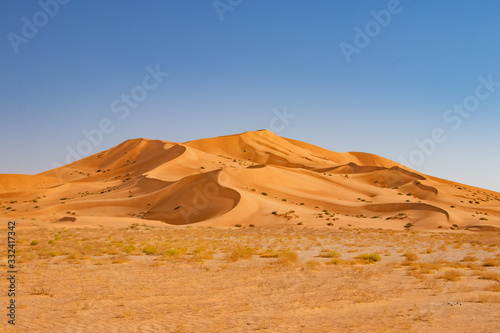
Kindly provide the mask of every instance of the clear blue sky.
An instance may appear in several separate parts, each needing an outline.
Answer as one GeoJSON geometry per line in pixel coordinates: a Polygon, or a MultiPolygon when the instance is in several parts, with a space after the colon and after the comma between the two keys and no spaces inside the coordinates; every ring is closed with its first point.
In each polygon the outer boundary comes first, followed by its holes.
{"type": "Polygon", "coordinates": [[[500,2],[489,0],[479,2],[454,0],[442,1],[409,0],[393,1],[219,0],[214,8],[214,0],[114,1],[44,0],[40,2],[7,0],[0,3],[0,115],[0,173],[38,173],[52,168],[55,162],[65,164],[68,148],[93,153],[107,149],[131,138],[141,137],[179,142],[266,128],[274,129],[277,134],[311,143],[336,151],[362,151],[377,154],[407,164],[423,173],[500,191],[499,165],[500,81],[500,2]],[[291,116],[284,125],[276,116],[285,109],[291,116]],[[465,104],[470,111],[453,111],[453,105],[465,104]],[[84,136],[84,130],[94,134],[94,145],[84,136]],[[161,71],[156,81],[148,72],[161,71]],[[431,136],[434,129],[442,129],[440,135],[431,136]],[[415,139],[426,144],[419,148],[415,139]]]}

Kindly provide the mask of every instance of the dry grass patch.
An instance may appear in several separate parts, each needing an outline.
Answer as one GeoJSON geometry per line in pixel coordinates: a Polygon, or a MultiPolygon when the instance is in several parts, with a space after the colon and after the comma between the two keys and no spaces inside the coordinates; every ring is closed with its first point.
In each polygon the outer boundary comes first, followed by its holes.
{"type": "Polygon", "coordinates": [[[500,293],[500,284],[496,283],[494,284],[493,284],[486,286],[484,290],[486,291],[495,292],[496,292],[500,293]]]}
{"type": "Polygon", "coordinates": [[[123,255],[121,256],[115,256],[111,258],[111,263],[114,264],[118,264],[129,263],[130,261],[130,260],[127,256],[123,256],[123,255]]]}
{"type": "Polygon", "coordinates": [[[471,255],[469,255],[465,256],[462,260],[464,262],[474,262],[478,261],[478,260],[475,256],[471,255]]]}
{"type": "Polygon", "coordinates": [[[495,267],[500,266],[500,260],[495,258],[488,258],[483,261],[483,266],[488,267],[495,267]]]}
{"type": "Polygon", "coordinates": [[[356,263],[358,262],[354,260],[345,260],[338,258],[334,258],[325,263],[327,265],[352,265],[356,263]]]}
{"type": "Polygon", "coordinates": [[[333,250],[322,250],[320,254],[317,255],[317,257],[326,258],[340,258],[341,256],[342,255],[338,252],[333,250]]]}
{"type": "Polygon", "coordinates": [[[291,250],[287,249],[282,251],[278,254],[277,263],[283,265],[291,265],[298,262],[298,255],[296,251],[291,250]]]}
{"type": "Polygon", "coordinates": [[[451,281],[456,282],[461,280],[464,275],[460,271],[454,270],[448,270],[444,272],[439,278],[444,279],[448,281],[451,281]]]}
{"type": "Polygon", "coordinates": [[[227,254],[226,259],[228,261],[234,262],[239,260],[240,259],[247,259],[251,258],[253,254],[253,250],[250,248],[239,245],[234,248],[231,252],[227,254]]]}
{"type": "Polygon", "coordinates": [[[411,262],[414,261],[418,261],[418,259],[419,259],[417,254],[413,252],[405,252],[404,255],[406,258],[406,260],[411,262]]]}
{"type": "Polygon", "coordinates": [[[197,261],[199,262],[210,259],[213,259],[213,253],[202,248],[198,248],[193,251],[193,257],[190,259],[193,261],[197,261]]]}
{"type": "Polygon", "coordinates": [[[154,255],[158,253],[156,246],[145,246],[142,251],[147,255],[154,255]]]}
{"type": "Polygon", "coordinates": [[[370,263],[374,263],[380,261],[381,259],[380,255],[376,253],[372,253],[370,254],[363,254],[356,257],[354,258],[357,259],[358,259],[367,264],[370,263]]]}
{"type": "Polygon", "coordinates": [[[484,272],[479,272],[475,275],[477,275],[479,279],[496,281],[500,282],[500,274],[498,273],[487,271],[482,271],[484,272]]]}
{"type": "Polygon", "coordinates": [[[277,258],[279,253],[277,252],[279,251],[271,250],[266,250],[262,252],[258,255],[262,258],[277,258]]]}
{"type": "Polygon", "coordinates": [[[317,260],[315,258],[304,263],[303,267],[306,269],[311,270],[319,270],[321,263],[317,260]]]}

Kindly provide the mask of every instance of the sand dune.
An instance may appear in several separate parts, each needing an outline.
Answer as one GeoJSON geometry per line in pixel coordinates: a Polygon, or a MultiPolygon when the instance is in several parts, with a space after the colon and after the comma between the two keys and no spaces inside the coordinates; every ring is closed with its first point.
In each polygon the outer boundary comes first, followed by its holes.
{"type": "Polygon", "coordinates": [[[330,226],[345,227],[373,227],[395,229],[412,228],[430,230],[470,229],[475,230],[498,230],[500,226],[500,193],[493,192],[421,174],[400,164],[372,154],[356,152],[338,153],[296,140],[280,137],[268,130],[178,143],[159,140],[133,139],[107,150],[59,168],[36,175],[0,175],[0,217],[33,219],[41,223],[70,223],[95,225],[97,220],[111,226],[132,221],[178,225],[244,226],[301,225],[316,227],[330,226]]]}

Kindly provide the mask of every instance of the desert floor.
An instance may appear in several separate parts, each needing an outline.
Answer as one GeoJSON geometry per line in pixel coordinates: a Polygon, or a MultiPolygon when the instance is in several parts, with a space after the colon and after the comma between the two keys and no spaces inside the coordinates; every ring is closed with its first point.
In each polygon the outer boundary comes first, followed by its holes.
{"type": "MultiPolygon", "coordinates": [[[[240,228],[178,227],[133,224],[125,228],[95,228],[47,227],[25,221],[17,230],[17,326],[8,325],[4,313],[0,326],[0,332],[240,332],[253,331],[276,332],[500,332],[500,237],[499,233],[445,232],[422,232],[331,227],[315,228],[304,227],[240,228]]],[[[8,301],[6,280],[2,278],[0,302],[5,314],[8,301]]],[[[7,271],[7,251],[2,251],[1,270],[7,271]]],[[[6,237],[2,237],[0,247],[7,249],[6,237]]]]}

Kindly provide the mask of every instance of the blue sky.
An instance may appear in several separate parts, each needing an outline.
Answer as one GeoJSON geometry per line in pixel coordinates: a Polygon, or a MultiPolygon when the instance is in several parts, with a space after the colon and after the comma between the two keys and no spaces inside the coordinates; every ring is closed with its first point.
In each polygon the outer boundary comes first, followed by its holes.
{"type": "Polygon", "coordinates": [[[380,155],[434,176],[500,191],[498,142],[499,144],[500,60],[498,54],[500,3],[490,0],[480,1],[334,1],[260,0],[94,1],[62,0],[20,1],[8,0],[0,3],[0,102],[1,120],[0,125],[0,173],[38,173],[66,163],[70,150],[81,157],[107,149],[131,138],[144,137],[178,142],[268,128],[280,135],[312,143],[334,151],[363,151],[380,155]]]}

